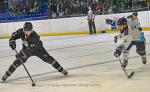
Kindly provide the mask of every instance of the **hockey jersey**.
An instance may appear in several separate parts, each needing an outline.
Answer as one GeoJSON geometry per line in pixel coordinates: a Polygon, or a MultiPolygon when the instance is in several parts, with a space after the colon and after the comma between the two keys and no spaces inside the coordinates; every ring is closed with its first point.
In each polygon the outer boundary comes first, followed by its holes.
{"type": "Polygon", "coordinates": [[[127,19],[128,33],[128,37],[127,38],[132,41],[144,41],[145,40],[144,35],[144,33],[143,32],[139,30],[140,24],[138,19],[134,20],[131,19],[131,17],[128,17],[127,19]]]}
{"type": "Polygon", "coordinates": [[[30,36],[26,38],[24,31],[23,33],[23,28],[19,29],[15,32],[13,33],[12,34],[12,35],[10,39],[8,40],[11,41],[16,41],[17,39],[21,39],[22,41],[23,49],[27,49],[32,51],[39,48],[43,47],[42,41],[40,40],[40,36],[38,36],[38,34],[34,31],[32,32],[30,36]]]}

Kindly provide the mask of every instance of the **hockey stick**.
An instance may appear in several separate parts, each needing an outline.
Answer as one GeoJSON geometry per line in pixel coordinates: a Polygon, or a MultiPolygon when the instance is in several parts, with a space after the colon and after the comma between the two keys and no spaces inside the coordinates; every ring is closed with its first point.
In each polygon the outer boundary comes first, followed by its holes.
{"type": "MultiPolygon", "coordinates": [[[[32,86],[36,86],[36,85],[31,76],[26,67],[22,61],[20,58],[20,60],[23,66],[29,77],[32,82],[32,86]]],[[[19,54],[15,48],[16,55],[17,54],[18,55],[19,54]]]]}
{"type": "Polygon", "coordinates": [[[119,61],[121,65],[122,70],[123,70],[125,74],[128,79],[132,78],[133,74],[134,76],[134,71],[132,71],[129,75],[127,72],[125,68],[123,67],[122,66],[123,65],[120,58],[119,57],[119,61]]]}

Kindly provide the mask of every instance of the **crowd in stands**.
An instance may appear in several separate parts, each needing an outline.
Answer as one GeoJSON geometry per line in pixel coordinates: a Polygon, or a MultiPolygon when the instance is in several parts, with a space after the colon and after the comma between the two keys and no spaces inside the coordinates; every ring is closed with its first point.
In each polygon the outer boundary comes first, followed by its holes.
{"type": "Polygon", "coordinates": [[[4,14],[4,13],[8,15],[8,17],[21,16],[28,16],[32,17],[37,15],[38,17],[40,14],[40,18],[42,16],[46,16],[46,18],[60,18],[64,17],[81,16],[86,15],[88,10],[88,6],[91,6],[95,14],[105,14],[114,13],[127,12],[134,9],[138,9],[147,10],[149,9],[148,4],[147,5],[148,0],[110,0],[0,0],[0,15],[4,14]]]}
{"type": "Polygon", "coordinates": [[[9,12],[14,16],[27,14],[38,13],[43,13],[47,11],[45,10],[49,8],[47,8],[49,3],[48,4],[48,0],[11,0],[11,2],[9,2],[9,12]]]}
{"type": "Polygon", "coordinates": [[[128,12],[132,10],[133,10],[137,9],[136,10],[140,9],[143,10],[143,8],[146,10],[148,10],[147,0],[48,0],[50,1],[49,4],[48,9],[49,7],[49,18],[50,18],[67,17],[71,15],[73,16],[77,16],[86,15],[88,10],[87,6],[91,6],[93,10],[96,14],[104,14],[117,13],[128,12]],[[146,6],[146,9],[145,8],[146,6]]]}
{"type": "Polygon", "coordinates": [[[71,16],[77,16],[86,15],[88,10],[88,6],[91,6],[94,12],[98,14],[105,14],[108,10],[108,8],[105,8],[111,5],[111,1],[113,0],[50,0],[49,9],[50,10],[49,13],[50,14],[49,18],[62,17],[73,15],[71,16]]]}

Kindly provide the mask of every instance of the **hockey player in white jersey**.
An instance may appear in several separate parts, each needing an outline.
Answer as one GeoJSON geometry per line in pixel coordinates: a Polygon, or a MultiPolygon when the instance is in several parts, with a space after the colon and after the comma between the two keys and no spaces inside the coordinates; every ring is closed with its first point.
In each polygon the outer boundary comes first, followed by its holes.
{"type": "Polygon", "coordinates": [[[128,62],[129,55],[129,51],[134,44],[136,47],[136,52],[141,56],[143,64],[146,64],[147,60],[146,59],[145,42],[144,32],[143,34],[142,29],[140,26],[140,24],[138,18],[137,19],[138,13],[136,12],[132,12],[134,13],[130,16],[126,18],[123,18],[125,17],[119,19],[117,23],[119,31],[120,31],[120,34],[114,37],[114,41],[116,44],[117,40],[117,39],[122,38],[124,39],[122,40],[124,40],[122,44],[117,47],[115,53],[114,51],[114,56],[117,57],[119,57],[121,55],[121,51],[123,54],[123,63],[122,67],[126,68],[125,67],[127,66],[128,62]]]}

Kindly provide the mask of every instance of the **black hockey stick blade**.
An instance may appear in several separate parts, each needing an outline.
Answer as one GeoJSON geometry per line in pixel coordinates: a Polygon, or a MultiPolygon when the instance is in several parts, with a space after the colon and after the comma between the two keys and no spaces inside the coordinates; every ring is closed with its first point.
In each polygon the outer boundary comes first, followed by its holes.
{"type": "Polygon", "coordinates": [[[125,74],[128,79],[132,78],[133,74],[134,76],[134,71],[131,72],[129,76],[125,68],[123,66],[122,68],[123,65],[120,58],[119,57],[120,65],[121,63],[121,67],[125,74]]]}
{"type": "Polygon", "coordinates": [[[133,76],[135,72],[131,72],[131,73],[128,77],[128,79],[132,78],[132,76],[133,76]]]}
{"type": "Polygon", "coordinates": [[[36,84],[34,83],[32,83],[32,87],[36,86],[36,84]]]}

